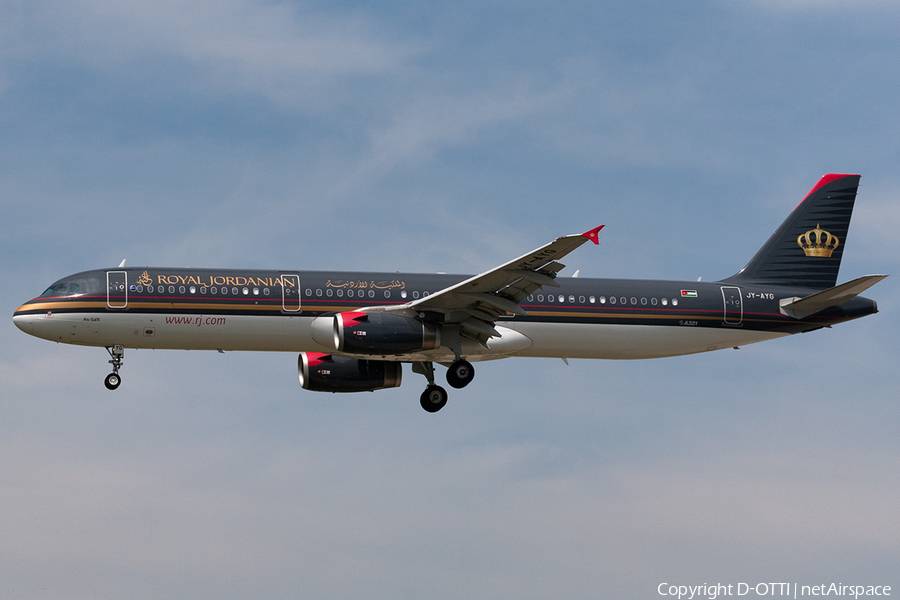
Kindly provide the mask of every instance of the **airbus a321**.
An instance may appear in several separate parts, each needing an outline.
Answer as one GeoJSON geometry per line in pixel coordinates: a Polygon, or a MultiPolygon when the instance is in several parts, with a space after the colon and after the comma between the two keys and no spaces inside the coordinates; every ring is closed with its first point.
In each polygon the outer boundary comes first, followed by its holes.
{"type": "Polygon", "coordinates": [[[298,352],[299,383],[307,391],[360,392],[400,386],[403,362],[428,380],[420,403],[429,413],[438,411],[447,403],[447,391],[436,383],[434,363],[447,366],[446,381],[453,389],[470,385],[475,373],[472,363],[516,356],[607,359],[639,359],[673,356],[730,348],[827,327],[878,312],[876,303],[859,295],[887,275],[869,275],[838,285],[837,278],[859,183],[859,175],[830,174],[824,175],[744,268],[731,277],[713,282],[560,277],[561,259],[589,240],[597,245],[601,225],[584,233],[562,237],[479,275],[158,268],[119,268],[92,270],[64,277],[14,311],[14,324],[26,333],[55,342],[107,348],[112,368],[104,383],[111,391],[118,387],[125,348],[298,352]]]}

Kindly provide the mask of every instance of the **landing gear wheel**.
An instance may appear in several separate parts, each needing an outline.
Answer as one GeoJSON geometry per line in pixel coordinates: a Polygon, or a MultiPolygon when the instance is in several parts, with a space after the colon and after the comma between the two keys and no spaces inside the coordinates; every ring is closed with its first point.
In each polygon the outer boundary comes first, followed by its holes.
{"type": "Polygon", "coordinates": [[[116,373],[110,373],[105,379],[105,384],[106,388],[110,390],[114,390],[118,388],[121,382],[120,376],[116,373]]]}
{"type": "Polygon", "coordinates": [[[438,411],[447,404],[448,395],[445,389],[436,385],[429,385],[420,397],[420,401],[422,408],[428,412],[433,413],[438,411]]]}
{"type": "Polygon", "coordinates": [[[474,368],[468,361],[460,359],[452,363],[448,369],[446,377],[448,383],[451,387],[459,389],[468,385],[474,378],[475,373],[474,368]]]}
{"type": "Polygon", "coordinates": [[[110,347],[106,347],[107,352],[109,353],[111,360],[107,361],[112,365],[113,372],[108,375],[105,380],[105,385],[107,389],[114,390],[118,388],[121,382],[121,379],[118,373],[123,363],[124,351],[124,345],[115,345],[110,347]]]}

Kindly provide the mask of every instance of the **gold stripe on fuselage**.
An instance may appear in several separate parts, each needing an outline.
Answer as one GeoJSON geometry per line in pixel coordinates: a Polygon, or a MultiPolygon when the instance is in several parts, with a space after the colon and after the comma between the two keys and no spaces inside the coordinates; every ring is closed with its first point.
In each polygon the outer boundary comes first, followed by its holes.
{"type": "MultiPolygon", "coordinates": [[[[82,309],[101,309],[111,312],[127,312],[127,309],[164,309],[168,311],[202,310],[207,312],[226,313],[251,310],[270,313],[298,314],[302,311],[285,311],[281,304],[262,305],[248,302],[221,303],[203,302],[131,301],[124,308],[110,308],[104,300],[97,301],[63,301],[29,302],[17,308],[14,314],[29,312],[62,310],[72,312],[82,309]]],[[[664,320],[683,319],[700,321],[719,322],[723,319],[721,315],[698,315],[673,311],[666,313],[648,313],[614,312],[609,309],[598,309],[594,311],[559,311],[532,309],[527,312],[529,317],[581,318],[590,319],[619,319],[664,320]]],[[[322,313],[358,310],[372,305],[358,305],[330,306],[305,304],[301,306],[303,313],[322,313]]],[[[780,321],[773,318],[749,317],[745,315],[743,322],[775,323],[780,321]]]]}

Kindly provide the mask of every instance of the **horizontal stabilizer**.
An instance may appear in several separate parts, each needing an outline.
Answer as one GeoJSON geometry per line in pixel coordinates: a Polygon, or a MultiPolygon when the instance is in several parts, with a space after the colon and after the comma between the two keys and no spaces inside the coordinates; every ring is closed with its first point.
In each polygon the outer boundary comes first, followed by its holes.
{"type": "Polygon", "coordinates": [[[831,307],[839,306],[851,300],[869,288],[887,277],[889,275],[868,275],[853,280],[835,287],[830,288],[803,298],[785,298],[780,300],[780,309],[783,314],[796,318],[801,319],[831,307]]]}

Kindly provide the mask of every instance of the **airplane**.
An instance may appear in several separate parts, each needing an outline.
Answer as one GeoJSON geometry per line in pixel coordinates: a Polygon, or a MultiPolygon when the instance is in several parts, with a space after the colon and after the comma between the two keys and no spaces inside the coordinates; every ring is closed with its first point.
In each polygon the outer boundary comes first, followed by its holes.
{"type": "Polygon", "coordinates": [[[436,383],[434,362],[447,367],[446,382],[453,388],[465,388],[476,375],[472,363],[516,356],[605,359],[647,359],[731,348],[827,327],[878,312],[876,302],[859,295],[888,275],[867,275],[836,285],[860,177],[849,174],[824,175],[743,269],[726,279],[712,282],[558,277],[564,265],[558,261],[588,241],[597,244],[602,225],[580,234],[564,236],[479,275],[161,268],[115,268],[87,271],[64,277],[14,311],[13,321],[18,328],[31,335],[54,342],[107,348],[113,370],[104,381],[108,390],[119,388],[125,348],[298,352],[298,377],[302,388],[313,391],[356,392],[396,387],[401,383],[403,362],[428,380],[419,402],[427,412],[436,412],[447,404],[448,392],[436,383]]]}

